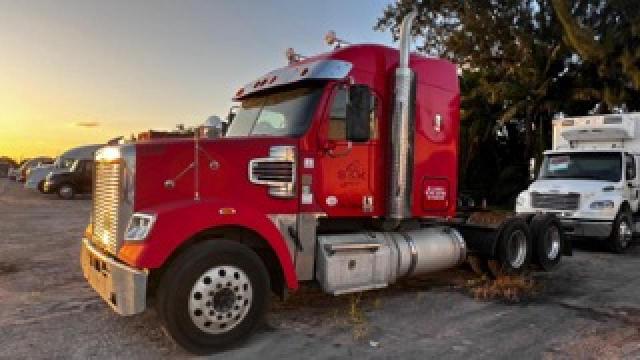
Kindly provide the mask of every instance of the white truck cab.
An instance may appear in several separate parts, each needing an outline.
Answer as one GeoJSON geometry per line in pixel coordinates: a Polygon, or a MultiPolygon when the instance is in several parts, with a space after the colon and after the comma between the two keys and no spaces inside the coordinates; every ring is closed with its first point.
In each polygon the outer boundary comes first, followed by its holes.
{"type": "Polygon", "coordinates": [[[607,239],[612,250],[616,252],[623,252],[629,247],[633,234],[636,230],[633,215],[638,212],[640,186],[638,168],[640,161],[640,113],[631,113],[565,118],[553,120],[553,149],[544,152],[544,159],[537,178],[526,190],[520,193],[516,201],[516,213],[523,214],[553,212],[558,216],[569,235],[592,238],[607,239]]]}

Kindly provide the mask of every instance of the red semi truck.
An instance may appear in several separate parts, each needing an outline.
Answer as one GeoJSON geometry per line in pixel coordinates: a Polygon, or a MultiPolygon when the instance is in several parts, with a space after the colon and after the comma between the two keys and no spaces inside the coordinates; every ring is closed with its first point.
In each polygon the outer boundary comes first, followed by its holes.
{"type": "Polygon", "coordinates": [[[102,148],[96,155],[92,218],[83,238],[81,259],[84,274],[89,283],[119,315],[139,314],[153,303],[167,331],[179,345],[194,353],[208,353],[245,339],[263,318],[271,291],[281,296],[296,290],[302,282],[318,282],[324,291],[335,295],[386,287],[400,278],[455,267],[472,255],[490,260],[504,271],[520,272],[532,262],[551,270],[562,254],[550,249],[567,248],[558,222],[551,214],[511,218],[496,227],[474,226],[456,216],[458,170],[459,106],[460,96],[456,66],[447,61],[409,53],[409,31],[415,14],[409,14],[402,24],[399,50],[377,45],[353,45],[299,61],[273,71],[238,90],[234,98],[240,104],[225,136],[217,139],[168,139],[102,148]]]}

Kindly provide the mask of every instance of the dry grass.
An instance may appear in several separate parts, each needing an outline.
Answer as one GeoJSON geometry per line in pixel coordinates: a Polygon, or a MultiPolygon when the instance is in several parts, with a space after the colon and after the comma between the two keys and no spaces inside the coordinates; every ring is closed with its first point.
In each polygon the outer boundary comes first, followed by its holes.
{"type": "Polygon", "coordinates": [[[485,300],[493,299],[504,300],[510,302],[519,302],[534,295],[539,292],[540,288],[532,278],[524,275],[504,275],[495,279],[491,279],[485,276],[467,281],[466,287],[475,298],[485,300]]]}
{"type": "Polygon", "coordinates": [[[298,321],[302,321],[309,325],[316,323],[329,324],[339,328],[343,327],[348,328],[352,335],[354,340],[363,340],[370,334],[370,324],[366,315],[367,310],[381,308],[382,302],[379,291],[365,292],[339,296],[333,296],[322,292],[318,287],[301,287],[296,294],[288,298],[284,302],[276,300],[272,302],[272,313],[282,313],[287,312],[290,316],[292,311],[298,313],[296,317],[298,321]]]}
{"type": "Polygon", "coordinates": [[[505,211],[500,211],[494,210],[492,211],[483,211],[473,212],[469,217],[467,221],[472,224],[481,225],[494,226],[498,226],[503,222],[514,213],[505,211]]]}
{"type": "Polygon", "coordinates": [[[369,333],[369,323],[363,311],[361,304],[362,297],[362,293],[350,294],[349,312],[348,310],[350,324],[352,327],[352,332],[354,340],[361,340],[365,338],[369,333]]]}

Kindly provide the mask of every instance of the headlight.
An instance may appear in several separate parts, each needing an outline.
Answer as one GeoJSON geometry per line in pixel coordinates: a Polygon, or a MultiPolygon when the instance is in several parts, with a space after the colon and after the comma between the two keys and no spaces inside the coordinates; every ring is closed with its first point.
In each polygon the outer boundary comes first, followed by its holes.
{"type": "Polygon", "coordinates": [[[602,200],[600,201],[595,201],[590,204],[590,209],[597,210],[610,209],[614,208],[614,202],[610,200],[602,200]]]}
{"type": "Polygon", "coordinates": [[[526,205],[526,194],[524,193],[522,193],[517,197],[516,202],[516,206],[522,207],[526,205]]]}
{"type": "Polygon", "coordinates": [[[140,213],[134,213],[132,216],[125,233],[125,241],[143,241],[147,237],[153,226],[155,222],[156,217],[155,215],[140,213]]]}

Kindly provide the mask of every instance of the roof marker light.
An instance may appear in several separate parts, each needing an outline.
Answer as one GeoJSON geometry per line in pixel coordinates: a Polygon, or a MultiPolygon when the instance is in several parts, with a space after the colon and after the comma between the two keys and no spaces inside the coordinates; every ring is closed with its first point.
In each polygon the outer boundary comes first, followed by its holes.
{"type": "Polygon", "coordinates": [[[350,45],[350,43],[342,39],[338,38],[335,31],[331,30],[326,33],[325,38],[324,38],[327,45],[331,46],[335,44],[335,48],[337,49],[343,46],[344,45],[350,45]]]}

